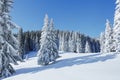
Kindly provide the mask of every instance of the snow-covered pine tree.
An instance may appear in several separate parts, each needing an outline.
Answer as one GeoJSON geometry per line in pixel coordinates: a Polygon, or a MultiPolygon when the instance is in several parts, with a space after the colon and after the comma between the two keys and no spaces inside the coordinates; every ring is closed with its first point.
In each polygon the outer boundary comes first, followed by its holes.
{"type": "Polygon", "coordinates": [[[82,53],[83,49],[82,51],[81,39],[77,39],[76,46],[77,49],[76,50],[77,53],[82,53]]]}
{"type": "Polygon", "coordinates": [[[24,55],[23,48],[24,48],[23,41],[23,29],[21,28],[20,27],[18,35],[19,47],[19,54],[21,57],[22,59],[24,55]]]}
{"type": "Polygon", "coordinates": [[[86,41],[85,49],[85,53],[91,53],[91,50],[90,45],[88,41],[86,41]]]}
{"type": "Polygon", "coordinates": [[[69,45],[68,40],[69,36],[69,32],[67,31],[65,32],[64,43],[64,49],[65,47],[64,51],[67,52],[69,51],[69,46],[68,48],[69,45]]]}
{"type": "Polygon", "coordinates": [[[111,47],[111,52],[116,52],[116,42],[114,38],[114,31],[112,27],[112,33],[110,39],[111,37],[111,46],[110,49],[111,47]]]}
{"type": "Polygon", "coordinates": [[[60,48],[61,46],[61,51],[67,52],[68,50],[68,39],[67,41],[68,36],[67,32],[63,32],[61,41],[61,45],[60,48]]]}
{"type": "Polygon", "coordinates": [[[74,32],[73,32],[71,37],[69,41],[69,48],[70,52],[76,52],[76,43],[75,36],[76,36],[74,32]]]}
{"type": "Polygon", "coordinates": [[[12,29],[17,28],[19,27],[17,25],[12,22],[9,14],[10,10],[10,8],[13,2],[11,1],[13,0],[0,0],[1,1],[0,4],[0,77],[7,77],[11,75],[15,72],[13,68],[10,63],[12,63],[17,64],[16,60],[18,59],[21,60],[21,59],[18,54],[18,41],[15,37],[12,32],[12,29]]]}
{"type": "Polygon", "coordinates": [[[82,51],[82,44],[81,40],[80,33],[77,35],[76,48],[76,52],[78,53],[82,53],[83,49],[82,51]]]}
{"type": "Polygon", "coordinates": [[[92,46],[93,44],[92,49],[93,51],[91,52],[100,52],[100,40],[96,39],[95,38],[93,42],[92,40],[92,46]]]}
{"type": "Polygon", "coordinates": [[[56,40],[57,48],[59,52],[59,30],[55,30],[56,40]]]}
{"type": "Polygon", "coordinates": [[[105,52],[105,33],[103,31],[100,35],[100,52],[103,53],[105,52]]]}
{"type": "Polygon", "coordinates": [[[36,37],[33,31],[32,30],[30,34],[29,32],[29,36],[30,38],[29,39],[30,51],[33,51],[35,47],[35,42],[34,44],[35,38],[36,37]]]}
{"type": "Polygon", "coordinates": [[[24,40],[24,48],[23,53],[25,54],[29,52],[30,50],[30,41],[29,43],[30,39],[29,32],[26,32],[24,40]]]}
{"type": "Polygon", "coordinates": [[[62,35],[60,31],[58,35],[59,39],[59,51],[62,51],[62,46],[61,48],[62,42],[62,35]]]}
{"type": "Polygon", "coordinates": [[[85,51],[86,39],[85,35],[81,35],[80,38],[81,36],[81,41],[82,45],[81,43],[82,50],[82,53],[85,53],[85,51]]]}
{"type": "Polygon", "coordinates": [[[91,42],[94,42],[91,44],[91,50],[93,52],[99,51],[99,49],[98,49],[99,45],[96,44],[97,43],[97,40],[94,39],[91,39],[91,42]],[[96,48],[97,47],[97,48],[96,48]],[[96,50],[97,49],[97,50],[96,50]]]}
{"type": "Polygon", "coordinates": [[[65,33],[63,33],[61,39],[61,43],[60,47],[61,51],[65,51],[65,47],[66,49],[65,44],[65,33]]]}
{"type": "Polygon", "coordinates": [[[112,47],[112,30],[109,20],[106,20],[106,24],[105,35],[105,44],[102,45],[105,45],[104,49],[105,47],[105,51],[103,52],[107,53],[111,52],[111,47],[112,49],[111,45],[112,47]]]}
{"type": "Polygon", "coordinates": [[[113,27],[114,33],[114,37],[113,37],[115,41],[115,43],[113,45],[115,46],[115,50],[116,52],[120,52],[120,0],[116,0],[116,8],[114,18],[114,29],[113,27]]]}
{"type": "Polygon", "coordinates": [[[38,64],[43,65],[48,65],[49,63],[49,62],[53,61],[51,62],[55,61],[58,56],[57,45],[55,41],[56,40],[55,37],[53,25],[53,24],[52,20],[49,26],[49,20],[48,15],[45,15],[44,21],[44,25],[42,29],[41,40],[40,39],[41,46],[40,50],[39,50],[37,55],[38,57],[38,64]]]}
{"type": "Polygon", "coordinates": [[[58,53],[57,40],[58,42],[56,35],[55,34],[54,23],[52,18],[50,21],[50,23],[49,28],[50,26],[49,31],[49,36],[48,34],[49,38],[49,41],[48,48],[50,51],[50,61],[54,61],[59,57],[58,53]]]}
{"type": "Polygon", "coordinates": [[[41,47],[38,52],[37,57],[38,55],[38,64],[41,65],[48,65],[50,61],[50,57],[49,52],[50,50],[48,49],[48,45],[49,39],[48,41],[49,38],[48,37],[49,25],[49,21],[48,16],[46,13],[44,20],[44,25],[42,29],[41,37],[40,44],[41,42],[41,47]]]}
{"type": "Polygon", "coordinates": [[[35,43],[35,51],[38,51],[40,48],[40,44],[39,46],[40,42],[39,44],[39,38],[36,32],[35,43]]]}

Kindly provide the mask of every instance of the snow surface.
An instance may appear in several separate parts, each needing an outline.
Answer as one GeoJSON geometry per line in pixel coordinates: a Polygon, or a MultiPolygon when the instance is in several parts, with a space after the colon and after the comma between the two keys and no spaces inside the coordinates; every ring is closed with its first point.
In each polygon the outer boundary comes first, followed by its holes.
{"type": "Polygon", "coordinates": [[[35,52],[31,52],[27,57],[30,57],[24,62],[18,64],[20,65],[13,65],[16,70],[16,72],[13,76],[3,79],[4,80],[120,80],[120,55],[118,54],[110,53],[106,54],[94,53],[85,53],[81,54],[71,53],[60,54],[61,57],[53,64],[51,64],[47,66],[43,66],[37,65],[37,58],[35,52]]]}

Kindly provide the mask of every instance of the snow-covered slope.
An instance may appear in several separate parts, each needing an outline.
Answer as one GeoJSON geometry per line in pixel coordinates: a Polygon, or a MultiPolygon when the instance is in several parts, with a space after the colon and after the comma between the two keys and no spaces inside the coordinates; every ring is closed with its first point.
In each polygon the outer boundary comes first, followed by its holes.
{"type": "Polygon", "coordinates": [[[118,54],[109,53],[109,54],[90,53],[84,54],[86,53],[82,54],[70,53],[60,54],[61,58],[59,58],[56,62],[56,63],[48,65],[49,66],[43,66],[37,65],[37,58],[32,54],[36,54],[33,52],[34,53],[29,53],[31,54],[26,62],[21,63],[18,65],[13,67],[16,69],[16,73],[12,76],[4,79],[2,80],[120,80],[120,55],[118,54]]]}

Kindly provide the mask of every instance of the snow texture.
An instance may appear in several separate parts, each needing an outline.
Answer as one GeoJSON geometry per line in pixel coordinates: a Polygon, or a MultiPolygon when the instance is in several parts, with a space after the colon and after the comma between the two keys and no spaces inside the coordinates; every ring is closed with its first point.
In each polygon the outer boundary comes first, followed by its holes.
{"type": "Polygon", "coordinates": [[[60,54],[61,58],[60,58],[53,64],[51,64],[47,66],[43,66],[37,65],[37,58],[33,56],[36,56],[35,52],[31,52],[29,55],[28,61],[27,59],[26,62],[20,63],[20,65],[12,65],[15,67],[16,73],[12,76],[8,78],[4,78],[3,80],[59,80],[57,79],[64,80],[120,80],[119,73],[120,75],[120,55],[115,53],[108,53],[104,54],[96,53],[90,53],[82,54],[68,53],[60,54]]]}

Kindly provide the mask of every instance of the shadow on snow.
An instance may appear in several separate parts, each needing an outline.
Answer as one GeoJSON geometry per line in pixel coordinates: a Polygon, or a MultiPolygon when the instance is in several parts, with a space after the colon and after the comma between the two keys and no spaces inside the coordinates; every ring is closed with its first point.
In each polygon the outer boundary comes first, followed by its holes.
{"type": "Polygon", "coordinates": [[[94,54],[85,56],[83,56],[72,58],[65,59],[56,61],[55,63],[45,66],[36,67],[30,68],[24,68],[16,70],[16,73],[19,73],[12,76],[14,76],[19,74],[32,73],[36,73],[36,72],[45,70],[53,68],[56,69],[65,67],[69,67],[75,65],[79,65],[91,63],[99,62],[99,61],[103,62],[108,60],[113,59],[116,57],[116,54],[108,54],[104,56],[100,56],[102,55],[99,53],[98,54],[94,54]]]}

